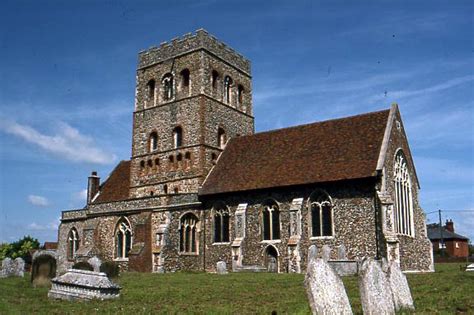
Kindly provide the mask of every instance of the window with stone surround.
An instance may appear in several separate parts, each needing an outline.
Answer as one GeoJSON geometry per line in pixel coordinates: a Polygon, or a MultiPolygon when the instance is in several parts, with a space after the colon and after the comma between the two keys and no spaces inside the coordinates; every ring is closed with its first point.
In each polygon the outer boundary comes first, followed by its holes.
{"type": "Polygon", "coordinates": [[[174,84],[173,75],[170,73],[166,73],[168,74],[165,74],[162,80],[163,90],[163,99],[166,101],[172,100],[174,96],[174,84]]]}
{"type": "Polygon", "coordinates": [[[280,240],[280,213],[278,207],[275,203],[270,203],[263,206],[262,215],[262,220],[263,240],[280,240]]]}
{"type": "Polygon", "coordinates": [[[394,217],[395,223],[395,229],[397,233],[410,236],[414,236],[413,215],[413,206],[411,186],[411,181],[406,158],[402,151],[400,149],[395,156],[394,170],[394,174],[393,178],[394,182],[395,198],[395,213],[394,217]]]}
{"type": "Polygon", "coordinates": [[[69,260],[70,260],[74,259],[76,252],[79,248],[80,241],[79,238],[77,230],[73,227],[69,232],[68,237],[68,248],[67,255],[69,260]]]}
{"type": "Polygon", "coordinates": [[[173,128],[173,146],[175,149],[181,147],[183,144],[183,134],[182,129],[180,126],[173,128]]]}
{"type": "Polygon", "coordinates": [[[230,219],[228,210],[224,207],[218,207],[214,212],[214,218],[213,222],[214,226],[214,243],[228,243],[230,239],[229,235],[229,231],[230,219]]]}
{"type": "Polygon", "coordinates": [[[180,73],[181,77],[181,87],[184,89],[189,87],[190,83],[190,73],[189,69],[185,68],[187,69],[183,69],[180,73]]]}
{"type": "Polygon", "coordinates": [[[243,103],[244,90],[243,86],[239,84],[238,87],[237,91],[238,93],[237,98],[238,104],[240,107],[243,103]]]}
{"type": "Polygon", "coordinates": [[[157,132],[152,132],[149,137],[149,151],[152,152],[157,150],[158,148],[158,136],[157,132]]]}
{"type": "Polygon", "coordinates": [[[115,233],[115,255],[116,259],[124,259],[128,258],[128,254],[132,246],[132,232],[130,224],[126,218],[121,218],[116,226],[115,233]]]}
{"type": "Polygon", "coordinates": [[[187,213],[181,218],[180,223],[180,229],[179,233],[180,237],[179,249],[181,253],[196,254],[198,253],[198,247],[197,230],[198,220],[196,216],[191,213],[187,213]]]}
{"type": "Polygon", "coordinates": [[[147,97],[148,97],[147,101],[147,105],[150,106],[154,106],[155,104],[155,95],[156,83],[154,79],[152,79],[148,81],[147,86],[147,97]]]}
{"type": "Polygon", "coordinates": [[[222,128],[218,128],[218,147],[222,149],[223,149],[226,143],[226,133],[224,129],[222,128]]]}
{"type": "Polygon", "coordinates": [[[228,76],[226,76],[224,80],[224,101],[225,103],[230,104],[231,102],[231,96],[233,80],[228,76]]]}
{"type": "Polygon", "coordinates": [[[212,73],[212,87],[214,90],[217,89],[217,84],[219,76],[219,73],[215,70],[213,70],[212,73]]]}
{"type": "Polygon", "coordinates": [[[311,237],[329,237],[333,236],[334,232],[333,221],[333,207],[331,199],[328,194],[322,191],[316,191],[311,195],[309,204],[310,208],[311,222],[311,237]]]}

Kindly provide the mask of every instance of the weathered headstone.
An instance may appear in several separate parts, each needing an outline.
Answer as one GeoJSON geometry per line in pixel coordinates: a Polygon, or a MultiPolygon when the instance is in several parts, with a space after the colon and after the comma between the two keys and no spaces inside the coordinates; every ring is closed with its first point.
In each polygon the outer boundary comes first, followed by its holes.
{"type": "Polygon", "coordinates": [[[216,268],[217,274],[227,274],[227,267],[225,262],[224,261],[221,261],[217,262],[216,268]]]}
{"type": "Polygon", "coordinates": [[[471,264],[466,267],[466,271],[470,272],[474,272],[474,263],[472,264],[471,264]]]}
{"type": "Polygon", "coordinates": [[[88,263],[93,267],[93,271],[98,272],[100,272],[100,267],[102,263],[102,261],[96,255],[88,260],[88,263]]]}
{"type": "Polygon", "coordinates": [[[32,262],[32,266],[31,281],[34,286],[40,285],[49,285],[51,279],[56,276],[56,254],[54,251],[42,250],[34,253],[32,262]]]}
{"type": "Polygon", "coordinates": [[[322,259],[325,261],[329,261],[331,258],[331,247],[328,245],[323,245],[322,250],[322,259]]]}
{"type": "Polygon", "coordinates": [[[359,278],[359,283],[360,297],[363,310],[363,313],[367,315],[382,315],[395,314],[395,311],[392,293],[386,274],[383,272],[379,262],[369,258],[363,262],[359,278]]]}
{"type": "Polygon", "coordinates": [[[393,261],[388,264],[388,280],[391,288],[395,309],[397,311],[402,310],[400,309],[414,310],[414,305],[408,282],[405,275],[402,272],[398,263],[393,261]]]}
{"type": "Polygon", "coordinates": [[[0,277],[4,278],[6,277],[10,277],[12,272],[12,263],[13,265],[11,258],[7,257],[3,259],[2,264],[1,270],[0,277]]]}
{"type": "Polygon", "coordinates": [[[345,244],[341,244],[341,245],[337,247],[337,259],[340,260],[347,260],[346,251],[346,249],[344,245],[345,244]]]}
{"type": "Polygon", "coordinates": [[[25,262],[22,257],[18,257],[13,261],[12,276],[22,277],[24,276],[25,266],[25,262]]]}
{"type": "Polygon", "coordinates": [[[269,258],[268,267],[267,271],[270,272],[274,273],[278,272],[278,266],[277,259],[275,257],[271,256],[269,258]]]}
{"type": "Polygon", "coordinates": [[[317,249],[316,245],[312,245],[309,247],[308,254],[308,265],[310,261],[317,258],[318,253],[318,249],[317,249]]]}
{"type": "MultiPolygon", "coordinates": [[[[325,259],[309,258],[307,272],[304,281],[309,302],[311,308],[312,314],[352,314],[351,307],[342,281],[325,259]]],[[[311,255],[315,254],[310,251],[311,255]]]]}

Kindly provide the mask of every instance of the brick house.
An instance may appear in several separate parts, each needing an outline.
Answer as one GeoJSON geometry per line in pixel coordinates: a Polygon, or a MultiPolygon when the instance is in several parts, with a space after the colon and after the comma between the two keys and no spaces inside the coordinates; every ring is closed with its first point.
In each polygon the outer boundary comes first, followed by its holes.
{"type": "Polygon", "coordinates": [[[442,249],[445,249],[447,253],[450,257],[454,257],[465,258],[469,256],[469,239],[466,237],[459,234],[455,233],[454,228],[454,224],[452,220],[446,220],[446,222],[442,229],[439,228],[439,224],[435,223],[427,225],[428,237],[432,243],[434,252],[438,252],[442,249]]]}
{"type": "Polygon", "coordinates": [[[347,250],[347,259],[358,261],[370,256],[399,261],[405,271],[433,271],[432,248],[426,234],[425,217],[418,200],[419,184],[398,106],[375,112],[261,133],[254,133],[250,61],[203,30],[194,33],[139,53],[135,107],[133,118],[132,155],[130,160],[120,162],[103,184],[95,171],[89,178],[87,205],[82,209],[63,211],[58,235],[59,271],[64,270],[76,262],[97,255],[103,260],[115,260],[124,269],[146,272],[166,272],[180,270],[199,270],[214,271],[217,262],[223,259],[233,271],[252,269],[282,272],[301,272],[305,270],[308,246],[314,244],[320,247],[326,244],[332,246],[334,259],[336,246],[344,245],[347,250]]]}

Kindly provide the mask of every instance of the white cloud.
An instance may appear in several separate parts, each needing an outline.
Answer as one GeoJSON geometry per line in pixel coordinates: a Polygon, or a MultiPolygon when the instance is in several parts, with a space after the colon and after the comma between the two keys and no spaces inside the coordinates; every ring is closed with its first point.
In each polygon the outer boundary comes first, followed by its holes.
{"type": "Polygon", "coordinates": [[[46,224],[39,224],[35,222],[30,223],[27,227],[28,230],[33,231],[56,231],[58,228],[60,223],[60,219],[59,217],[54,220],[46,224]]]}
{"type": "Polygon", "coordinates": [[[73,193],[73,195],[72,196],[75,201],[78,201],[83,202],[87,200],[87,189],[85,189],[78,192],[73,193]]]}
{"type": "Polygon", "coordinates": [[[108,153],[95,145],[94,141],[91,137],[83,135],[76,129],[65,123],[59,123],[58,134],[52,135],[46,135],[29,126],[10,121],[0,120],[0,128],[6,132],[21,138],[28,142],[36,145],[46,151],[71,161],[78,162],[85,162],[99,164],[109,164],[115,161],[116,156],[108,153]]]}
{"type": "Polygon", "coordinates": [[[36,195],[29,195],[27,198],[29,202],[33,205],[43,207],[50,205],[50,203],[48,199],[44,197],[36,195]]]}

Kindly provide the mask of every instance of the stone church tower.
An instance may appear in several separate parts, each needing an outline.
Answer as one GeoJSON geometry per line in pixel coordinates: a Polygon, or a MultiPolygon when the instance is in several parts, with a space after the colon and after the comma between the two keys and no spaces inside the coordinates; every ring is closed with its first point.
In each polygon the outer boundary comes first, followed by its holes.
{"type": "Polygon", "coordinates": [[[130,188],[130,197],[135,198],[160,195],[197,193],[199,187],[216,160],[229,138],[254,133],[254,119],[252,113],[250,62],[242,56],[202,30],[198,30],[195,36],[188,35],[140,53],[137,72],[136,99],[133,123],[133,131],[130,188]]]}

